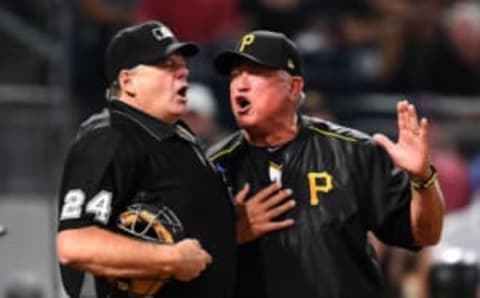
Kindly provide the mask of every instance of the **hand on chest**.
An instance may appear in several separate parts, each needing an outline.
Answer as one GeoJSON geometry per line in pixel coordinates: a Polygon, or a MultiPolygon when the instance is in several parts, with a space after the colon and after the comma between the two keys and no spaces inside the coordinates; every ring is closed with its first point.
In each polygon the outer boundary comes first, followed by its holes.
{"type": "MultiPolygon", "coordinates": [[[[305,159],[300,156],[292,158],[280,150],[273,151],[265,150],[258,152],[252,152],[255,154],[241,166],[245,167],[236,181],[241,184],[247,182],[251,184],[254,191],[258,191],[273,182],[278,182],[287,188],[291,188],[297,201],[302,200],[307,202],[311,206],[317,206],[320,202],[322,197],[329,195],[338,187],[343,184],[341,177],[335,177],[335,173],[331,164],[322,161],[314,158],[305,159]]],[[[300,204],[305,203],[300,201],[300,204]]]]}

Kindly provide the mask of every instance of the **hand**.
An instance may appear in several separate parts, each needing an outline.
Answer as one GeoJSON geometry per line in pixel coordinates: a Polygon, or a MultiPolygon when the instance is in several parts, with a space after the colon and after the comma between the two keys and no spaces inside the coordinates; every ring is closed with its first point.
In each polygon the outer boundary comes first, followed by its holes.
{"type": "Polygon", "coordinates": [[[173,276],[177,279],[184,282],[189,281],[199,276],[202,271],[212,262],[212,258],[201,246],[198,240],[192,239],[185,239],[173,245],[175,249],[178,254],[178,258],[173,270],[173,276]]]}
{"type": "Polygon", "coordinates": [[[377,143],[384,147],[396,165],[402,168],[415,177],[423,179],[427,179],[430,174],[429,139],[429,125],[426,118],[422,118],[419,123],[415,107],[406,100],[397,103],[398,139],[397,143],[393,143],[389,138],[382,134],[376,134],[372,137],[377,143]]]}
{"type": "Polygon", "coordinates": [[[243,244],[254,240],[270,232],[286,228],[291,226],[295,223],[293,219],[287,219],[280,221],[271,221],[276,217],[283,214],[291,209],[295,206],[295,200],[284,201],[293,194],[290,189],[281,190],[281,185],[278,183],[274,183],[269,186],[261,190],[249,199],[245,199],[250,189],[248,183],[235,195],[235,207],[237,215],[236,231],[237,233],[237,244],[243,244]]]}

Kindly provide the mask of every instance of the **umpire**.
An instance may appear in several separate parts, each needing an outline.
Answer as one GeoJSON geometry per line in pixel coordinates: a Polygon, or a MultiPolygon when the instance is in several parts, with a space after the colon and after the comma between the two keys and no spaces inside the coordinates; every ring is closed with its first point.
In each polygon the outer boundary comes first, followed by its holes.
{"type": "Polygon", "coordinates": [[[65,164],[59,199],[59,222],[57,240],[57,253],[62,266],[62,280],[69,297],[82,297],[84,272],[94,274],[97,297],[135,297],[148,293],[132,294],[133,285],[158,282],[166,283],[154,297],[172,297],[227,298],[231,292],[235,261],[235,249],[233,207],[226,189],[199,147],[195,136],[179,119],[186,110],[188,81],[187,58],[197,53],[198,49],[195,44],[179,42],[170,29],[160,22],[151,21],[121,30],[113,38],[107,50],[106,69],[111,86],[108,92],[108,108],[84,122],[70,150],[65,164]],[[143,223],[142,227],[131,227],[138,232],[122,236],[120,214],[133,209],[135,221],[142,214],[149,214],[152,222],[143,223]],[[154,221],[160,225],[160,229],[170,244],[133,239],[137,236],[152,237],[144,234],[154,221]]]}
{"type": "Polygon", "coordinates": [[[437,243],[440,237],[444,210],[443,199],[436,177],[435,169],[430,163],[428,143],[429,127],[426,119],[418,119],[414,106],[405,101],[399,102],[397,106],[399,137],[396,143],[379,134],[372,137],[353,129],[341,126],[321,119],[308,117],[297,112],[303,90],[302,63],[301,58],[293,42],[280,33],[265,31],[253,31],[242,37],[234,50],[225,51],[216,57],[215,66],[219,73],[230,76],[230,101],[232,110],[240,130],[212,148],[210,155],[218,170],[224,174],[234,192],[240,191],[236,198],[237,218],[237,241],[240,245],[238,280],[235,298],[286,298],[297,297],[320,298],[360,298],[385,297],[380,268],[366,234],[370,230],[385,243],[411,249],[437,243]],[[249,193],[257,193],[249,199],[245,199],[249,193]]]}

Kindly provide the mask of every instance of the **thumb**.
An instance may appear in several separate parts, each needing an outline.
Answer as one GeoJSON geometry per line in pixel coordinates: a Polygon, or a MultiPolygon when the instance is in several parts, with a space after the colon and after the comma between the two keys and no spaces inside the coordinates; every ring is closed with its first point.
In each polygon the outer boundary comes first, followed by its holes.
{"type": "Polygon", "coordinates": [[[243,187],[235,196],[235,201],[237,204],[241,204],[244,203],[245,200],[250,189],[250,185],[247,183],[245,183],[243,187]]]}
{"type": "Polygon", "coordinates": [[[380,133],[377,133],[373,135],[373,139],[376,143],[380,145],[388,152],[392,152],[394,149],[395,144],[386,136],[385,135],[380,133]]]}

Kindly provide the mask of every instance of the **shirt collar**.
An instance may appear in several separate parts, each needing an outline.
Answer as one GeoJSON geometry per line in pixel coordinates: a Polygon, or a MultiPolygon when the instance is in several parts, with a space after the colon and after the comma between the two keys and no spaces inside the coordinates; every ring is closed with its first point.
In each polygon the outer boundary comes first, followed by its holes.
{"type": "Polygon", "coordinates": [[[113,113],[124,117],[140,126],[148,132],[151,136],[160,141],[176,136],[180,137],[191,143],[197,143],[197,140],[194,134],[188,126],[183,121],[179,120],[174,124],[170,124],[156,118],[119,100],[110,101],[110,109],[113,113]]]}

